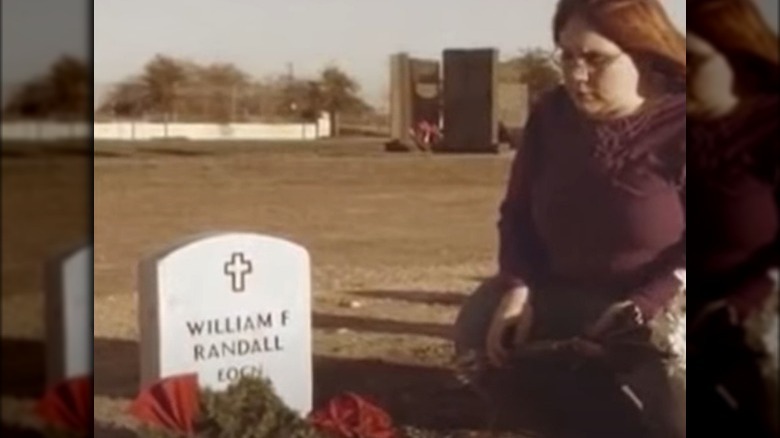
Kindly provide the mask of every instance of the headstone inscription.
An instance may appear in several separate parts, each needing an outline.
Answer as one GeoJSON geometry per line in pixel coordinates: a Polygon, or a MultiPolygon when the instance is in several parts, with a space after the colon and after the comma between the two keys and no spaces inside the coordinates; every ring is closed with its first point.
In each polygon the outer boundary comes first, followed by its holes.
{"type": "Polygon", "coordinates": [[[217,390],[223,389],[243,375],[261,375],[271,380],[277,394],[291,408],[304,415],[312,409],[312,386],[310,262],[308,253],[303,247],[285,240],[269,236],[249,233],[224,233],[197,237],[175,245],[142,261],[139,271],[139,311],[141,338],[141,383],[145,386],[167,376],[196,371],[201,386],[217,390]]]}

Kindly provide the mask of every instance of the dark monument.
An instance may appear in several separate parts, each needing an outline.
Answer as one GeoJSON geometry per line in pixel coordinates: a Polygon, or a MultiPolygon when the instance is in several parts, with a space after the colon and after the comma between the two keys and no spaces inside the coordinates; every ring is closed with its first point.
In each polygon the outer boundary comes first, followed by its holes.
{"type": "Polygon", "coordinates": [[[444,140],[437,150],[444,152],[499,152],[497,91],[498,53],[496,49],[448,49],[443,52],[444,68],[444,91],[443,96],[444,140]]]}

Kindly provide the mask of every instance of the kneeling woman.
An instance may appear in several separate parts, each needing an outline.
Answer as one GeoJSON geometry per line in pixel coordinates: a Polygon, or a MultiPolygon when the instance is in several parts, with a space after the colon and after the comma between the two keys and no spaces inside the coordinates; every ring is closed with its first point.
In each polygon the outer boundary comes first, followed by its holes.
{"type": "Polygon", "coordinates": [[[554,39],[561,55],[565,85],[547,94],[533,109],[511,171],[508,189],[500,210],[500,273],[480,286],[463,307],[456,323],[456,347],[462,359],[470,353],[482,382],[497,382],[493,389],[511,393],[503,402],[503,408],[523,410],[510,397],[534,387],[535,405],[565,406],[577,392],[585,396],[575,409],[590,419],[623,417],[607,407],[610,394],[615,396],[615,406],[628,399],[643,431],[624,435],[617,426],[580,424],[575,436],[653,436],[669,438],[685,436],[684,369],[678,381],[667,372],[668,353],[658,342],[657,331],[684,291],[685,247],[685,196],[686,62],[685,41],[656,0],[560,0],[553,23],[554,39]],[[577,373],[570,369],[579,362],[566,361],[559,367],[545,361],[542,367],[513,366],[519,352],[541,340],[577,339],[574,357],[612,358],[617,360],[586,360],[577,373]],[[507,375],[524,382],[519,388],[508,385],[507,375]],[[564,382],[571,391],[560,393],[551,388],[564,382]],[[557,393],[558,399],[541,399],[557,393]]]}

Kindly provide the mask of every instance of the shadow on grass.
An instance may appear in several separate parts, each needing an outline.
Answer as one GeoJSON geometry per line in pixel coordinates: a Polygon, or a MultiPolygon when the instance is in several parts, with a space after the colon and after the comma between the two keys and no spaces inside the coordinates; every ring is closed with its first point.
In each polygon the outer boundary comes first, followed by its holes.
{"type": "Polygon", "coordinates": [[[94,396],[104,396],[116,398],[134,399],[139,392],[140,378],[140,351],[138,342],[127,340],[100,338],[95,338],[93,350],[94,376],[94,396]]]}
{"type": "Polygon", "coordinates": [[[126,429],[116,428],[112,428],[104,425],[98,424],[94,424],[93,429],[93,433],[92,438],[134,438],[139,435],[133,431],[126,429]]]}
{"type": "Polygon", "coordinates": [[[46,436],[43,432],[31,429],[8,425],[0,424],[0,431],[3,436],[7,436],[17,438],[45,438],[46,436]]]}
{"type": "Polygon", "coordinates": [[[20,339],[5,338],[0,341],[0,367],[2,371],[0,384],[2,396],[25,398],[38,398],[43,394],[45,386],[46,363],[44,345],[43,341],[20,339]]]}
{"type": "Polygon", "coordinates": [[[463,304],[467,297],[465,294],[453,292],[437,292],[414,290],[357,290],[350,293],[356,297],[365,297],[401,301],[416,304],[455,306],[459,307],[463,304]]]}
{"type": "Polygon", "coordinates": [[[14,141],[4,142],[2,150],[0,153],[4,158],[18,158],[33,157],[37,158],[46,157],[76,157],[83,158],[88,157],[92,154],[93,150],[89,142],[86,139],[82,141],[51,141],[43,140],[37,141],[33,140],[29,141],[14,141]]]}
{"type": "Polygon", "coordinates": [[[96,158],[110,159],[112,158],[119,159],[124,158],[128,158],[132,157],[133,151],[114,151],[103,148],[104,149],[96,149],[92,155],[96,158]]]}
{"type": "Polygon", "coordinates": [[[183,148],[165,147],[156,147],[152,148],[145,148],[138,151],[145,154],[158,155],[182,157],[193,157],[193,158],[216,155],[218,152],[204,149],[196,148],[187,149],[183,148]]]}
{"type": "Polygon", "coordinates": [[[414,323],[383,319],[368,318],[356,316],[336,315],[319,313],[315,312],[312,316],[313,326],[317,328],[326,329],[337,329],[344,328],[360,332],[370,332],[392,334],[414,335],[444,338],[451,339],[452,335],[452,328],[446,325],[433,323],[414,323]]]}

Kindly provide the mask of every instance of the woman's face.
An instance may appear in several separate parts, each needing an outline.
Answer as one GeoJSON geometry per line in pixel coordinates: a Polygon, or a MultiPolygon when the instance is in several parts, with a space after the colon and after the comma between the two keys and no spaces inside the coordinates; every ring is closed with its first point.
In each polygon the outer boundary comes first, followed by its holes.
{"type": "Polygon", "coordinates": [[[734,73],[729,63],[724,56],[705,40],[689,31],[686,39],[687,61],[687,104],[688,112],[693,115],[716,116],[726,113],[733,107],[737,99],[734,93],[734,73]]]}
{"type": "Polygon", "coordinates": [[[640,93],[640,72],[633,59],[616,44],[598,32],[583,19],[574,16],[561,30],[559,37],[559,47],[565,86],[576,106],[586,115],[596,118],[605,118],[618,117],[632,112],[642,104],[643,99],[640,93]]]}

